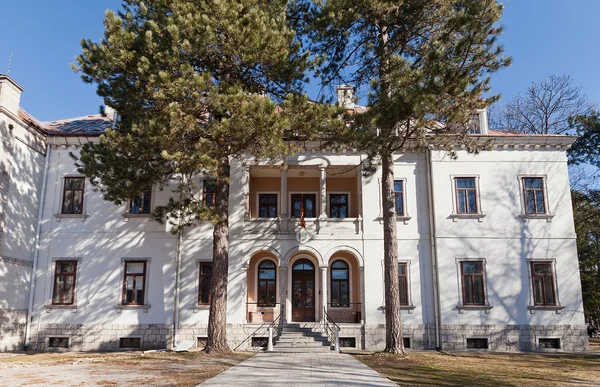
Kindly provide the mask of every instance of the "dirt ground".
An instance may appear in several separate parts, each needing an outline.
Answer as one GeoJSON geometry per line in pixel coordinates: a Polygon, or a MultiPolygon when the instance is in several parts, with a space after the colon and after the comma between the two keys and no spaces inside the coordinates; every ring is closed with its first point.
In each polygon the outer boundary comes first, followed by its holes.
{"type": "Polygon", "coordinates": [[[563,386],[600,386],[600,356],[591,354],[587,355],[531,354],[506,354],[464,353],[445,354],[429,351],[427,352],[410,352],[406,357],[380,354],[364,355],[355,355],[356,358],[392,380],[400,386],[531,386],[540,387],[563,386]]]}
{"type": "Polygon", "coordinates": [[[234,353],[226,356],[220,355],[207,355],[199,351],[182,353],[154,353],[130,352],[108,353],[0,354],[0,386],[8,386],[124,386],[194,386],[210,378],[252,356],[252,353],[234,353]]]}

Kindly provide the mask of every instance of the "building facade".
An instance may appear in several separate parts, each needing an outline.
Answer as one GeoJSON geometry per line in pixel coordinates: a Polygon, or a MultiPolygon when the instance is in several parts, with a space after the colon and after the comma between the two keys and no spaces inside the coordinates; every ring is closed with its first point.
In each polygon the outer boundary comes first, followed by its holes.
{"type": "MultiPolygon", "coordinates": [[[[212,225],[204,220],[185,230],[179,240],[168,227],[152,220],[149,213],[173,194],[169,188],[143,191],[121,207],[105,201],[77,171],[72,157],[86,141],[97,141],[100,134],[113,124],[114,112],[52,122],[39,122],[19,107],[20,86],[7,76],[0,76],[0,130],[2,135],[0,190],[0,350],[35,348],[44,350],[65,347],[75,350],[116,350],[122,348],[165,348],[186,339],[201,342],[206,338],[212,255],[212,225]]],[[[574,137],[509,135],[488,130],[484,112],[474,137],[491,143],[491,150],[474,155],[458,148],[458,159],[452,159],[441,149],[420,150],[410,146],[395,155],[395,166],[400,294],[405,343],[412,348],[458,350],[477,348],[503,351],[544,349],[585,350],[587,346],[566,155],[574,137]]],[[[251,159],[232,161],[230,198],[230,248],[227,323],[231,348],[245,349],[258,344],[266,326],[275,321],[320,330],[325,320],[339,324],[342,345],[365,349],[382,349],[385,344],[382,213],[380,172],[364,177],[361,168],[365,155],[350,149],[337,152],[310,144],[301,152],[289,158],[286,169],[254,163],[251,159]]],[[[199,193],[208,204],[214,199],[210,177],[199,181],[199,193]]]]}

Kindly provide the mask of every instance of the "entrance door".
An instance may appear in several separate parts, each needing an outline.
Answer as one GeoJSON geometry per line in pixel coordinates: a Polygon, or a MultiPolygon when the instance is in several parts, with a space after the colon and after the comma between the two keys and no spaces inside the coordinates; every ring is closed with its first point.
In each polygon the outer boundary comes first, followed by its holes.
{"type": "Polygon", "coordinates": [[[292,275],[292,321],[297,322],[315,322],[315,272],[313,264],[308,259],[302,259],[293,264],[292,275]]]}

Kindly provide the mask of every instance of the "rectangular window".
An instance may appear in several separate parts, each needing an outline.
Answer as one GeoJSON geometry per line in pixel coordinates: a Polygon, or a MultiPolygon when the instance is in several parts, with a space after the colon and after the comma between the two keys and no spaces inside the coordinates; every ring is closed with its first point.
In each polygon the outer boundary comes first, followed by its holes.
{"type": "Polygon", "coordinates": [[[348,194],[330,194],[329,198],[330,216],[332,218],[341,218],[341,219],[349,217],[349,205],[348,194]]]}
{"type": "Polygon", "coordinates": [[[539,338],[539,342],[538,342],[540,350],[541,349],[560,349],[560,339],[556,338],[539,338]]]}
{"type": "Polygon", "coordinates": [[[545,306],[556,306],[555,294],[554,275],[551,262],[532,262],[531,266],[533,286],[533,293],[534,305],[545,306]]]}
{"type": "Polygon", "coordinates": [[[467,349],[488,349],[488,339],[484,338],[468,338],[466,339],[467,343],[467,349]]]}
{"type": "Polygon", "coordinates": [[[407,337],[403,337],[403,342],[404,348],[409,349],[411,348],[411,339],[407,337]]]}
{"type": "Polygon", "coordinates": [[[399,216],[405,216],[404,207],[404,181],[402,180],[395,180],[394,183],[394,191],[395,201],[396,215],[399,216]]]}
{"type": "Polygon", "coordinates": [[[356,346],[356,338],[352,337],[340,337],[339,340],[339,345],[340,347],[349,348],[355,348],[356,346]]]}
{"type": "Polygon", "coordinates": [[[126,261],[124,267],[123,299],[123,305],[145,305],[146,270],[147,261],[126,261]]]}
{"type": "Polygon", "coordinates": [[[125,348],[140,349],[141,347],[141,339],[139,338],[120,338],[120,348],[125,348]]]}
{"type": "Polygon", "coordinates": [[[259,194],[259,209],[258,214],[259,218],[276,218],[278,213],[277,209],[278,205],[278,194],[259,194]]]}
{"type": "Polygon", "coordinates": [[[408,278],[407,263],[398,263],[398,278],[399,282],[400,300],[400,306],[407,306],[409,305],[408,282],[408,278]]]}
{"type": "Polygon", "coordinates": [[[546,214],[545,191],[544,179],[541,177],[523,177],[523,183],[525,210],[525,214],[546,214]]]}
{"type": "Polygon", "coordinates": [[[461,270],[463,289],[463,305],[485,305],[484,288],[484,283],[483,262],[461,262],[461,270]]]}
{"type": "Polygon", "coordinates": [[[478,194],[477,190],[476,177],[456,177],[455,180],[456,195],[457,201],[457,214],[478,214],[478,207],[477,198],[478,194]]]}
{"type": "Polygon", "coordinates": [[[291,200],[292,212],[291,216],[295,218],[301,218],[301,214],[304,213],[305,218],[317,218],[316,210],[317,212],[316,194],[291,194],[291,200]]]}
{"type": "Polygon", "coordinates": [[[69,348],[69,338],[61,337],[50,337],[49,339],[48,346],[51,348],[69,348]]]}
{"type": "Polygon", "coordinates": [[[204,182],[203,197],[203,201],[206,206],[214,206],[215,202],[216,182],[211,180],[205,180],[204,182]]]}
{"type": "Polygon", "coordinates": [[[130,214],[151,214],[151,190],[142,190],[134,195],[130,203],[130,214]]]}
{"type": "Polygon", "coordinates": [[[210,293],[212,277],[212,263],[200,263],[199,283],[199,287],[198,302],[199,305],[208,305],[210,302],[210,293]]]}
{"type": "Polygon", "coordinates": [[[83,214],[83,209],[84,187],[85,178],[81,177],[65,177],[64,180],[62,207],[62,214],[83,214]]]}
{"type": "Polygon", "coordinates": [[[77,262],[75,261],[56,261],[55,265],[54,286],[53,291],[52,304],[57,305],[70,305],[74,304],[77,262]]]}

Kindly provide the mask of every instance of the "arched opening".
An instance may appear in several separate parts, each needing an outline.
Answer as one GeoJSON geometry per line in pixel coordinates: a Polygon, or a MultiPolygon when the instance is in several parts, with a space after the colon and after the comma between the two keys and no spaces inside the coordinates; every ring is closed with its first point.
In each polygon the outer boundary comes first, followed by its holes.
{"type": "Polygon", "coordinates": [[[337,323],[360,323],[362,319],[361,282],[360,273],[360,268],[358,260],[354,255],[347,251],[341,250],[333,253],[329,261],[329,274],[328,283],[329,287],[328,296],[328,303],[327,314],[337,323]]]}
{"type": "Polygon", "coordinates": [[[311,322],[315,321],[315,290],[316,286],[315,275],[315,268],[313,263],[307,259],[300,259],[292,264],[292,296],[291,300],[292,306],[292,321],[299,322],[311,322]]]}
{"type": "Polygon", "coordinates": [[[264,250],[253,255],[249,262],[247,273],[247,288],[246,307],[247,313],[246,318],[249,323],[257,323],[272,322],[277,318],[280,312],[279,295],[278,259],[270,252],[264,250]]]}
{"type": "Polygon", "coordinates": [[[275,307],[277,298],[276,289],[276,281],[277,277],[276,270],[276,266],[274,262],[270,260],[263,260],[258,267],[258,292],[257,301],[258,307],[275,307]]]}
{"type": "Polygon", "coordinates": [[[350,303],[350,285],[349,266],[344,260],[336,260],[331,266],[330,274],[331,294],[331,300],[330,302],[332,307],[349,307],[350,303]]]}

